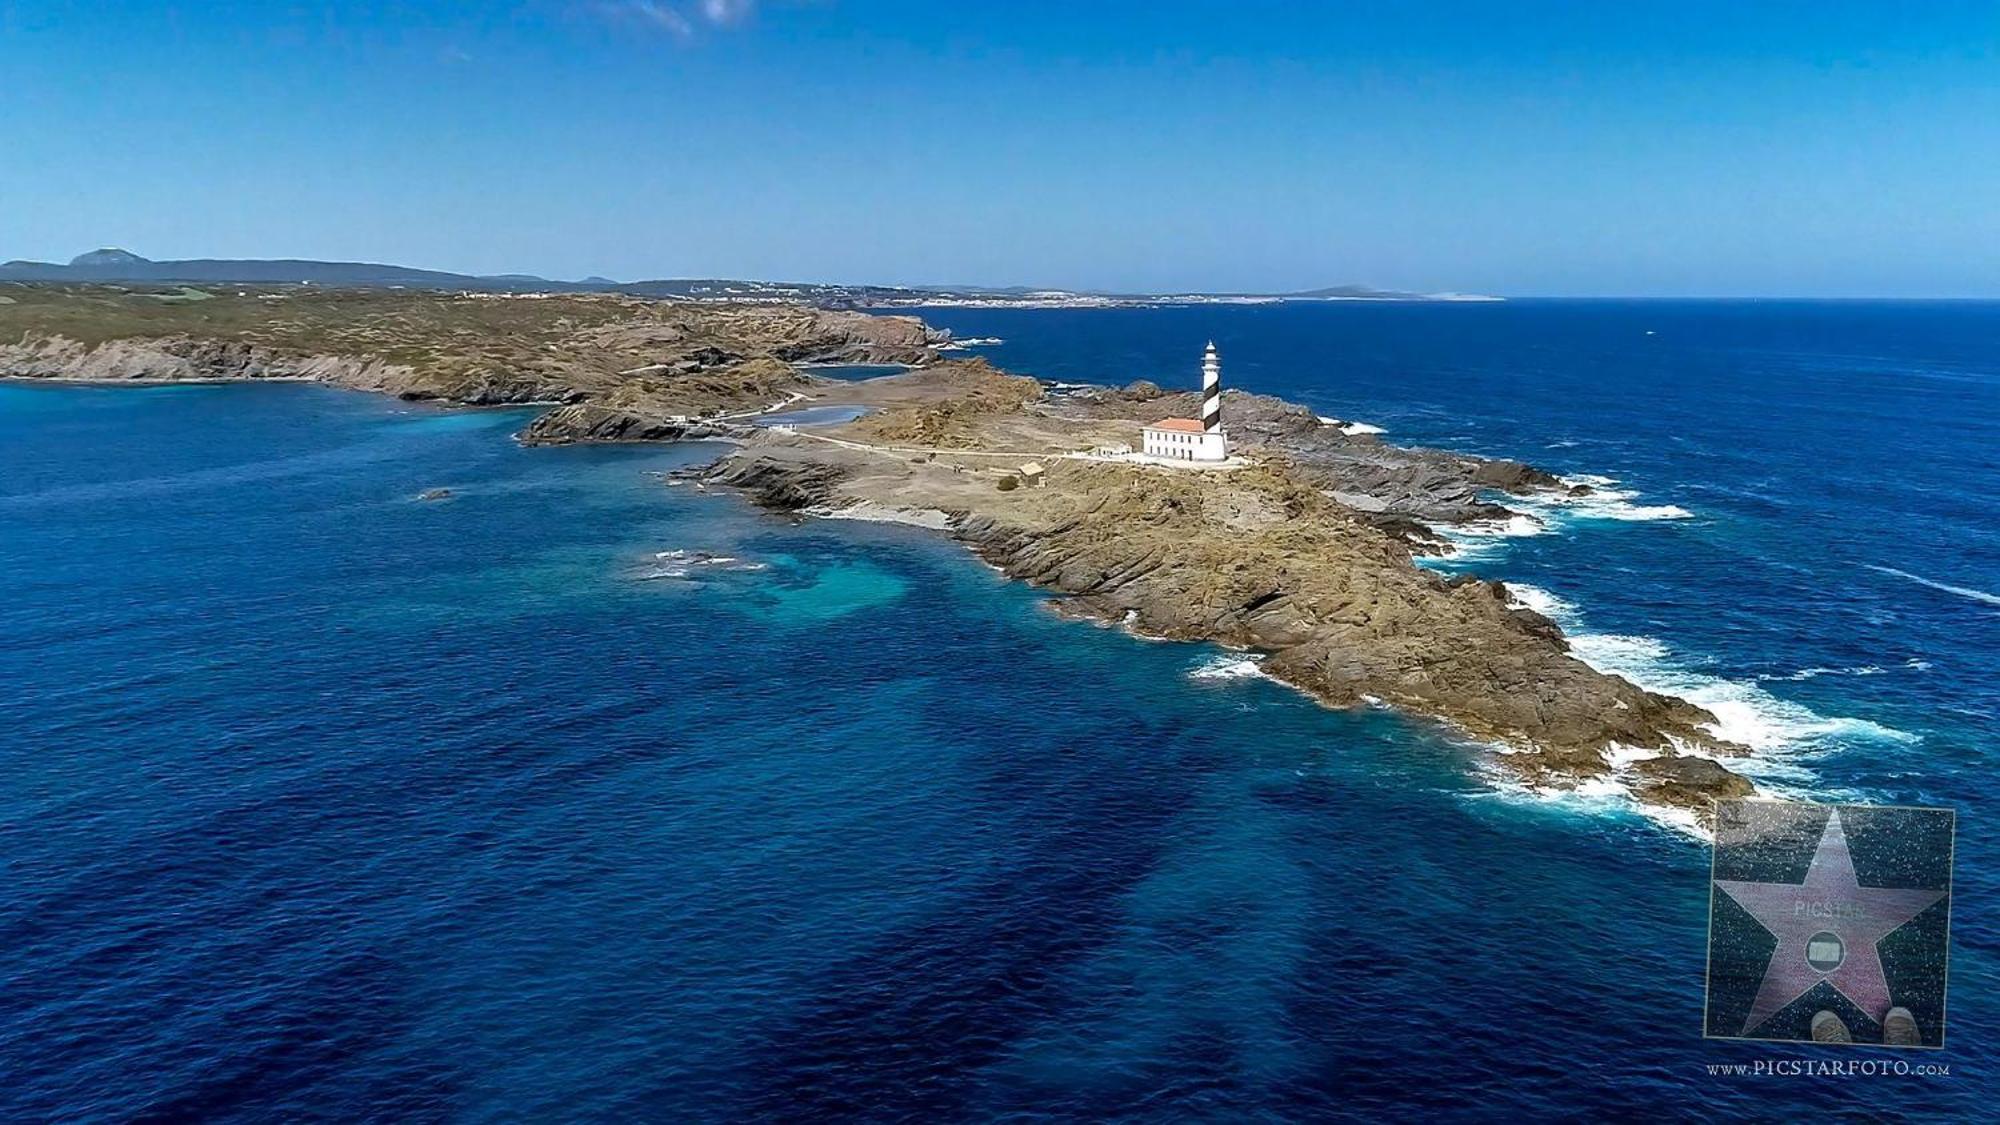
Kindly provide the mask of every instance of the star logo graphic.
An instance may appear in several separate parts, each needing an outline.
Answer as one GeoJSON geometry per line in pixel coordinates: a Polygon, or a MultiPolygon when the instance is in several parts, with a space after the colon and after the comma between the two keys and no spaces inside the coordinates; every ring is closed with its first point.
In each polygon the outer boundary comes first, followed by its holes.
{"type": "Polygon", "coordinates": [[[1829,817],[1802,884],[1771,883],[1716,879],[1713,884],[1748,913],[1777,940],[1741,1033],[1745,1035],[1823,981],[1829,984],[1879,1025],[1893,1003],[1876,943],[1946,896],[1941,890],[1860,886],[1838,809],[1829,817]]]}

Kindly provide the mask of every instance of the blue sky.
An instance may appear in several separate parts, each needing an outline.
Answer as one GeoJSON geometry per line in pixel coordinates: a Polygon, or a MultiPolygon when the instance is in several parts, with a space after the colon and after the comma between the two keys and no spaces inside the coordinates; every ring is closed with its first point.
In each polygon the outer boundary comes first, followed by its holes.
{"type": "Polygon", "coordinates": [[[1118,289],[1272,290],[1344,283],[1526,295],[2000,295],[2000,5],[1989,3],[1610,2],[1228,3],[1195,0],[917,3],[912,0],[526,0],[516,3],[73,3],[0,0],[0,257],[63,258],[104,243],[150,255],[371,259],[474,272],[1053,285],[1118,289]]]}

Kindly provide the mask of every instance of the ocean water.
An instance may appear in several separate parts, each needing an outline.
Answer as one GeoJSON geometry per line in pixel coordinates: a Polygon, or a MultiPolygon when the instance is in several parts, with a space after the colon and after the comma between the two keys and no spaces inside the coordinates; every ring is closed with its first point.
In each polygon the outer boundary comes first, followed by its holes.
{"type": "Polygon", "coordinates": [[[1707,851],[1609,794],[1554,798],[1511,789],[1449,733],[1383,711],[1327,712],[1260,676],[1243,656],[1068,622],[934,535],[888,525],[792,522],[660,475],[709,455],[701,447],[520,449],[521,412],[451,412],[305,386],[101,390],[0,385],[0,948],[0,1119],[630,1120],[1092,1116],[1139,1119],[1535,1114],[1771,1117],[1813,1110],[1977,1116],[1995,1087],[1993,728],[2000,711],[2000,305],[1518,302],[1494,306],[1313,306],[1071,311],[931,310],[933,323],[1006,342],[979,353],[1044,378],[1192,382],[1201,342],[1217,339],[1228,379],[1409,440],[1516,457],[1600,483],[1596,496],[1473,536],[1439,568],[1500,576],[1571,629],[1583,657],[1709,704],[1783,792],[1952,806],[1960,810],[1948,1046],[1948,1078],[1722,1077],[1706,1068],[1810,1052],[1701,1038],[1707,851]]]}

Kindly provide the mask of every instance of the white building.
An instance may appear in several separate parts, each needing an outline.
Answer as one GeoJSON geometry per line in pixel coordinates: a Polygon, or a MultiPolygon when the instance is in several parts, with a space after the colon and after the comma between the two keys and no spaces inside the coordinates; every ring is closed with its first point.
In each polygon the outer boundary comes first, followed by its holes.
{"type": "Polygon", "coordinates": [[[1199,461],[1223,461],[1228,457],[1226,437],[1220,430],[1206,432],[1200,422],[1190,419],[1170,418],[1144,427],[1143,451],[1146,456],[1171,459],[1199,461]]]}
{"type": "Polygon", "coordinates": [[[1203,391],[1200,420],[1177,418],[1164,419],[1143,428],[1143,453],[1149,457],[1206,462],[1219,462],[1228,459],[1228,441],[1221,420],[1220,364],[1215,346],[1211,340],[1206,349],[1203,365],[1203,391]]]}

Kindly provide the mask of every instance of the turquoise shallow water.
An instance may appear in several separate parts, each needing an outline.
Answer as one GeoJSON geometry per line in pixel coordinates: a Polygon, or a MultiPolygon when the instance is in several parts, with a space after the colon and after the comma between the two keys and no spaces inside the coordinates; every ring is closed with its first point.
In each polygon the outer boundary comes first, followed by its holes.
{"type": "MultiPolygon", "coordinates": [[[[1483,545],[1455,564],[1522,577],[1560,598],[1613,658],[1757,691],[1750,719],[1835,724],[1787,743],[1796,783],[1961,808],[1948,1077],[1871,1082],[1710,1077],[1704,1066],[1797,1052],[1699,1040],[1706,912],[1705,851],[1615,804],[1548,803],[1494,788],[1476,754],[1424,725],[1379,712],[1329,713],[1258,677],[1234,674],[1236,657],[1061,620],[961,552],[920,531],[866,524],[795,524],[658,476],[705,450],[520,448],[520,413],[452,413],[290,385],[133,391],[0,387],[0,1117],[1488,1116],[1501,1103],[1530,1113],[1756,1115],[1875,1105],[1970,1116],[1992,1081],[1993,836],[1984,821],[1993,656],[1986,606],[1847,565],[1828,609],[1774,616],[1787,583],[1825,583],[1831,567],[1867,561],[1991,591],[1978,501],[1991,454],[1881,439],[1973,476],[1884,475],[1909,521],[1888,527],[1818,498],[1841,487],[1850,396],[1830,395],[1790,430],[1803,470],[1766,450],[1653,454],[1599,411],[1562,422],[1563,386],[1492,393],[1500,367],[1526,362],[1491,338],[1429,360],[1396,323],[1307,322],[1290,330],[1341,338],[1379,331],[1421,395],[1353,365],[1288,375],[1252,344],[1284,325],[956,314],[1008,343],[1000,359],[1059,378],[1052,357],[1128,349],[1152,377],[1172,376],[1175,334],[1218,336],[1244,376],[1396,434],[1498,450],[1534,433],[1558,469],[1619,476],[1638,506],[1683,506],[1687,520],[1554,517],[1560,532],[1483,545]],[[734,559],[666,578],[661,551],[734,559]],[[1810,668],[1882,665],[1880,674],[1787,677],[1810,668]]],[[[1956,395],[1938,427],[1988,434],[1991,386],[1974,369],[1926,395],[1956,395]]],[[[1909,430],[1885,374],[1865,428],[1909,430]]],[[[1543,338],[1539,381],[1582,368],[1543,338]]],[[[1696,358],[1726,365],[1761,353],[1725,338],[1696,358]]],[[[1670,398],[1639,386],[1632,416],[1657,415],[1670,398]]]]}

